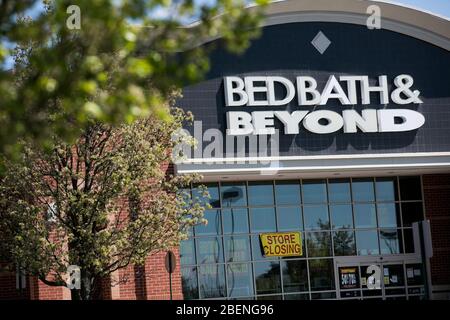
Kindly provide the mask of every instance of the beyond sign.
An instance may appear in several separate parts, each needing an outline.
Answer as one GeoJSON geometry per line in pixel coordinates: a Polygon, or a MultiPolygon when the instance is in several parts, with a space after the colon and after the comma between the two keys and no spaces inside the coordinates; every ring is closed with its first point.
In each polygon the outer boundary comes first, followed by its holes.
{"type": "MultiPolygon", "coordinates": [[[[328,80],[323,90],[319,92],[317,82],[314,78],[307,76],[297,76],[295,83],[286,78],[277,76],[266,77],[260,76],[241,77],[224,77],[225,98],[226,106],[231,107],[278,107],[287,105],[296,98],[297,106],[320,106],[325,105],[332,99],[339,100],[341,105],[371,105],[371,93],[379,96],[381,104],[386,105],[392,102],[398,105],[415,104],[423,103],[419,97],[420,91],[411,89],[414,81],[410,75],[398,75],[393,82],[393,91],[389,92],[387,75],[378,76],[378,86],[369,85],[369,76],[337,76],[331,75],[328,80]],[[282,89],[283,93],[281,98],[275,95],[276,89],[282,89]]],[[[299,110],[291,112],[282,110],[269,110],[248,112],[244,111],[227,111],[227,134],[231,135],[266,134],[275,134],[274,119],[276,118],[283,124],[285,134],[298,134],[300,125],[310,132],[321,134],[333,133],[343,128],[344,133],[356,133],[358,129],[363,132],[398,132],[415,130],[421,127],[425,121],[424,116],[417,111],[406,109],[373,109],[367,108],[359,112],[352,109],[344,109],[341,114],[330,110],[306,111],[299,110]]]]}

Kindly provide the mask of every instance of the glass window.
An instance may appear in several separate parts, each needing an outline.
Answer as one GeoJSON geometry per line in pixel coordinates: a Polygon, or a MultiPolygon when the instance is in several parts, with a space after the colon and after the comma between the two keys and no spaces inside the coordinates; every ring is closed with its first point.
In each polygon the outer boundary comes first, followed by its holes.
{"type": "Polygon", "coordinates": [[[350,181],[346,179],[332,179],[334,180],[329,180],[328,188],[329,200],[330,203],[334,203],[351,202],[350,187],[350,181]]]}
{"type": "Polygon", "coordinates": [[[367,228],[376,227],[377,225],[376,214],[375,205],[373,204],[355,204],[354,207],[355,223],[355,227],[358,228],[367,228]]]}
{"type": "Polygon", "coordinates": [[[353,221],[352,206],[348,204],[349,205],[343,204],[339,204],[341,205],[329,205],[332,222],[332,224],[334,229],[349,229],[353,228],[353,221]]]}
{"type": "Polygon", "coordinates": [[[278,227],[278,231],[285,231],[302,230],[303,226],[301,212],[301,207],[277,207],[278,227]]]}
{"type": "Polygon", "coordinates": [[[376,230],[365,230],[361,231],[356,231],[356,240],[357,254],[360,255],[378,255],[379,253],[378,239],[377,232],[376,230]]]}
{"type": "Polygon", "coordinates": [[[252,254],[253,260],[261,260],[274,259],[278,259],[273,257],[265,258],[263,255],[263,251],[259,235],[253,235],[251,236],[252,248],[252,254]]]}
{"type": "Polygon", "coordinates": [[[301,203],[300,192],[300,186],[299,181],[276,181],[275,189],[276,203],[278,205],[298,205],[301,203]]]}
{"type": "Polygon", "coordinates": [[[311,290],[316,291],[333,290],[335,286],[333,260],[331,259],[314,259],[308,261],[309,265],[310,278],[311,290]]]}
{"type": "Polygon", "coordinates": [[[305,260],[285,260],[281,262],[283,277],[282,276],[284,292],[297,292],[308,291],[307,261],[305,260]]]}
{"type": "Polygon", "coordinates": [[[200,299],[210,298],[225,297],[226,295],[225,284],[224,269],[224,265],[203,265],[198,267],[199,273],[200,299]]]}
{"type": "Polygon", "coordinates": [[[196,236],[201,235],[220,235],[222,231],[221,229],[220,210],[205,210],[204,213],[204,217],[207,221],[207,224],[201,224],[197,225],[194,227],[196,236]]]}
{"type": "Polygon", "coordinates": [[[276,221],[275,212],[274,208],[250,208],[251,222],[251,232],[276,232],[276,221]]]}
{"type": "Polygon", "coordinates": [[[219,237],[208,237],[204,238],[196,238],[197,251],[196,249],[197,254],[197,258],[198,264],[209,263],[218,263],[223,262],[222,239],[219,237]]]}
{"type": "Polygon", "coordinates": [[[280,267],[278,261],[269,261],[265,262],[260,262],[254,263],[255,274],[256,292],[258,294],[273,294],[281,292],[280,267]]]}
{"type": "Polygon", "coordinates": [[[381,254],[397,254],[402,252],[400,242],[401,244],[401,232],[396,229],[381,229],[379,232],[381,254]]]}
{"type": "Polygon", "coordinates": [[[399,227],[400,225],[400,211],[398,206],[394,203],[378,203],[377,206],[378,219],[378,223],[379,227],[399,227]]]}
{"type": "Polygon", "coordinates": [[[245,233],[249,233],[248,218],[248,213],[247,209],[240,208],[240,209],[235,208],[233,209],[222,209],[223,228],[224,234],[245,233]]]}
{"type": "Polygon", "coordinates": [[[414,244],[413,233],[412,229],[407,228],[409,229],[404,229],[403,232],[405,247],[404,249],[405,253],[414,253],[414,244]]]}
{"type": "Polygon", "coordinates": [[[251,264],[245,263],[236,263],[232,264],[227,264],[228,297],[245,297],[254,295],[253,284],[253,278],[251,264]]]}
{"type": "Polygon", "coordinates": [[[328,206],[326,205],[317,205],[315,206],[304,206],[304,210],[305,230],[325,230],[329,229],[328,206]]]}
{"type": "Polygon", "coordinates": [[[303,190],[303,199],[304,203],[326,203],[327,201],[327,197],[326,184],[325,180],[308,180],[303,182],[302,186],[303,190]]]}
{"type": "Polygon", "coordinates": [[[284,300],[309,300],[309,294],[285,294],[284,296],[284,300]]]}
{"type": "Polygon", "coordinates": [[[402,211],[403,227],[411,227],[413,222],[417,222],[422,220],[424,219],[423,210],[423,206],[422,202],[412,202],[408,203],[401,203],[402,211]]]}
{"type": "Polygon", "coordinates": [[[419,285],[423,285],[424,283],[424,275],[423,271],[422,264],[406,264],[406,274],[407,282],[408,286],[419,285]]]}
{"type": "Polygon", "coordinates": [[[228,207],[247,206],[247,199],[245,183],[222,183],[220,188],[221,192],[222,207],[228,207]]]}
{"type": "Polygon", "coordinates": [[[182,290],[184,299],[197,299],[199,298],[198,293],[198,289],[197,276],[196,267],[182,267],[181,270],[182,290]]]}
{"type": "Polygon", "coordinates": [[[352,185],[353,201],[358,202],[370,202],[374,201],[374,190],[373,179],[353,179],[352,181],[352,185]]]}
{"type": "Polygon", "coordinates": [[[311,299],[314,300],[322,300],[335,299],[336,297],[336,293],[334,292],[322,292],[318,293],[315,293],[311,294],[311,299]]]}
{"type": "Polygon", "coordinates": [[[248,187],[248,196],[249,206],[274,206],[273,191],[273,186],[272,182],[249,182],[248,187]]]}
{"type": "Polygon", "coordinates": [[[195,256],[194,243],[194,239],[190,238],[192,239],[185,240],[180,242],[180,261],[181,265],[186,265],[195,264],[195,256]]]}
{"type": "Polygon", "coordinates": [[[307,241],[308,257],[326,257],[332,255],[331,248],[331,239],[330,232],[309,232],[307,236],[307,241]]]}
{"type": "Polygon", "coordinates": [[[209,203],[213,208],[217,208],[220,207],[220,203],[218,185],[216,184],[203,184],[199,186],[195,186],[193,189],[193,197],[198,199],[202,202],[209,203]],[[209,194],[209,198],[204,196],[204,191],[205,191],[209,194]]]}
{"type": "Polygon", "coordinates": [[[226,262],[232,262],[247,261],[251,260],[250,257],[250,241],[248,236],[224,236],[225,248],[226,262]]]}
{"type": "Polygon", "coordinates": [[[410,200],[422,200],[422,196],[421,183],[420,177],[416,176],[418,177],[401,177],[399,178],[400,186],[400,193],[401,201],[410,200]]]}
{"type": "Polygon", "coordinates": [[[345,256],[356,255],[356,249],[355,245],[354,232],[350,231],[335,231],[337,232],[333,232],[334,252],[334,256],[345,256]]]}
{"type": "Polygon", "coordinates": [[[403,286],[405,285],[404,272],[403,265],[401,264],[397,264],[395,265],[384,265],[383,267],[384,283],[385,287],[394,287],[403,286]]]}
{"type": "Polygon", "coordinates": [[[398,200],[397,182],[396,178],[376,178],[376,200],[379,201],[394,201],[398,200]]]}

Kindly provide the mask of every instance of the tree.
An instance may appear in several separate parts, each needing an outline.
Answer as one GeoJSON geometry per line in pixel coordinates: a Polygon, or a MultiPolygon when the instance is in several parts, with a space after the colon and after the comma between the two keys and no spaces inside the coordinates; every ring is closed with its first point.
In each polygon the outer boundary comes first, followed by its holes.
{"type": "MultiPolygon", "coordinates": [[[[43,0],[43,10],[35,10],[40,1],[36,0],[8,1],[2,0],[0,7],[0,152],[12,157],[20,154],[20,148],[24,145],[16,142],[24,139],[38,143],[51,150],[54,135],[72,142],[76,139],[79,128],[84,128],[92,118],[101,122],[113,124],[130,123],[138,118],[152,114],[166,121],[170,116],[162,106],[167,102],[174,87],[182,87],[191,82],[199,80],[208,68],[207,48],[199,45],[220,36],[228,49],[239,52],[247,47],[251,38],[257,35],[262,6],[249,10],[243,10],[246,0],[234,0],[196,1],[192,0],[75,0],[43,0]],[[14,68],[10,68],[6,62],[12,55],[15,59],[14,68]],[[187,29],[186,24],[194,20],[200,22],[187,29]]],[[[256,0],[256,4],[264,4],[267,0],[256,0]]]]}
{"type": "Polygon", "coordinates": [[[114,128],[105,124],[91,123],[74,145],[57,140],[52,153],[45,152],[38,146],[28,144],[24,146],[21,160],[17,162],[6,160],[7,169],[0,187],[0,261],[11,261],[50,286],[66,286],[66,272],[69,265],[78,265],[81,270],[81,290],[72,290],[72,299],[93,299],[99,279],[131,264],[142,264],[147,256],[156,251],[168,249],[187,237],[187,230],[195,224],[203,223],[204,198],[192,198],[182,190],[199,179],[197,175],[174,176],[168,174],[166,169],[172,155],[169,151],[178,143],[185,142],[183,136],[173,134],[192,116],[172,107],[171,121],[164,121],[153,116],[114,128]]]}

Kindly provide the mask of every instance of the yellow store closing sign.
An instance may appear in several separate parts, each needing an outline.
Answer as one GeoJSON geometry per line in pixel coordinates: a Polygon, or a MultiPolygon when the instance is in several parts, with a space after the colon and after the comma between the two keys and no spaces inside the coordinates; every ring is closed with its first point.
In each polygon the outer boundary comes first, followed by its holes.
{"type": "Polygon", "coordinates": [[[269,257],[280,256],[284,257],[287,256],[302,256],[302,241],[300,232],[288,232],[286,233],[266,233],[260,234],[260,238],[264,254],[265,257],[269,257]]]}

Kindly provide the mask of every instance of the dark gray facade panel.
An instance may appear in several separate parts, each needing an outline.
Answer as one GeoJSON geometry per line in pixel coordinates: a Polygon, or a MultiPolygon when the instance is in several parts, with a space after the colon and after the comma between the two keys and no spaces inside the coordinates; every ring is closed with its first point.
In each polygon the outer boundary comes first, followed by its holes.
{"type": "MultiPolygon", "coordinates": [[[[417,110],[425,116],[425,124],[419,129],[411,132],[365,133],[344,134],[342,129],[336,133],[320,135],[308,132],[301,126],[299,135],[284,135],[281,123],[275,122],[281,133],[280,144],[280,156],[287,156],[393,153],[429,152],[450,152],[450,53],[444,49],[414,38],[386,30],[370,30],[363,26],[342,23],[304,22],[265,27],[261,37],[253,42],[251,46],[243,55],[237,56],[228,53],[219,47],[211,53],[211,69],[204,82],[186,87],[183,92],[184,97],[179,102],[178,106],[193,112],[195,119],[202,121],[203,129],[213,128],[226,129],[226,111],[284,110],[317,110],[324,109],[339,112],[353,107],[340,105],[336,99],[332,99],[328,105],[313,108],[298,106],[296,96],[288,106],[278,107],[224,107],[223,77],[252,75],[267,76],[282,76],[294,81],[297,76],[311,76],[316,79],[321,90],[330,75],[367,75],[371,79],[377,79],[379,75],[387,75],[390,87],[398,74],[410,74],[414,79],[413,89],[421,90],[422,104],[397,105],[392,103],[386,107],[417,110]],[[320,30],[331,40],[331,44],[322,56],[312,45],[311,41],[320,30]]],[[[364,106],[360,105],[354,106],[355,110],[385,108],[378,104],[380,98],[374,93],[371,97],[373,104],[364,106]]]]}

